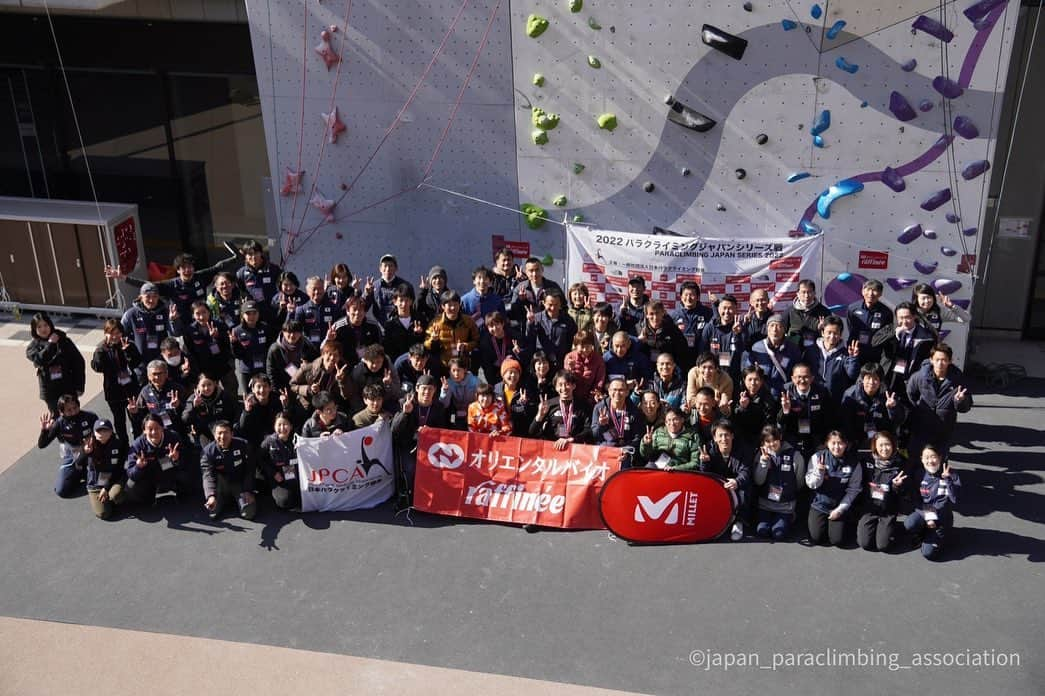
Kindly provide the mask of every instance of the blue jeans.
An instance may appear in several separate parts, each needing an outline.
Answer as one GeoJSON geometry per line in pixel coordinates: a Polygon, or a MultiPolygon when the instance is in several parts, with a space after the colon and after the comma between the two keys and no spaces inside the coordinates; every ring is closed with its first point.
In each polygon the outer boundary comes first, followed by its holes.
{"type": "Polygon", "coordinates": [[[953,521],[952,513],[948,510],[937,511],[938,518],[935,527],[929,529],[922,510],[916,510],[907,516],[904,522],[905,529],[911,533],[922,536],[921,551],[924,558],[932,560],[939,556],[944,541],[946,529],[950,527],[953,521]]]}
{"type": "Polygon", "coordinates": [[[84,488],[82,481],[85,476],[85,470],[74,467],[74,462],[82,452],[82,448],[74,448],[63,442],[59,442],[60,463],[54,487],[55,493],[60,497],[66,498],[73,497],[84,488]]]}
{"type": "Polygon", "coordinates": [[[758,522],[756,530],[756,534],[761,537],[771,537],[777,541],[781,541],[786,538],[790,530],[792,515],[789,513],[781,513],[764,510],[758,510],[758,522]]]}

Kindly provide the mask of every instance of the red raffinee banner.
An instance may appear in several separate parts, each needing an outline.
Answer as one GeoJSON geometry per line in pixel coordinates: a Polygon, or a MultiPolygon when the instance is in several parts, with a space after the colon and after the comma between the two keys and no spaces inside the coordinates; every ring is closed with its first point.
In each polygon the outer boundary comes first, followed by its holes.
{"type": "Polygon", "coordinates": [[[553,442],[513,437],[491,437],[487,435],[435,428],[424,428],[419,432],[413,502],[418,510],[439,514],[484,519],[493,521],[576,529],[603,529],[598,500],[604,482],[619,469],[620,449],[573,444],[562,451],[554,450],[553,442]]]}

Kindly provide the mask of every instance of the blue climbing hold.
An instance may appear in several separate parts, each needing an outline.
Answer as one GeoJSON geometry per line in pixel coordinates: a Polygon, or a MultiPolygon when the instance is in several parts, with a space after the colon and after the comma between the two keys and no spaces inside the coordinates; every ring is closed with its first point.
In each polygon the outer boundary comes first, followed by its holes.
{"type": "Polygon", "coordinates": [[[947,246],[941,246],[940,250],[943,255],[948,257],[952,257],[957,255],[957,250],[947,246]]]}
{"type": "Polygon", "coordinates": [[[859,66],[855,64],[849,63],[845,58],[840,56],[836,59],[835,63],[838,68],[842,70],[851,74],[855,74],[859,70],[859,66]]]}
{"type": "Polygon", "coordinates": [[[824,140],[821,135],[813,136],[813,145],[818,148],[822,148],[826,145],[824,140]]]}
{"type": "Polygon", "coordinates": [[[819,135],[830,127],[831,123],[831,116],[830,111],[825,109],[821,112],[809,132],[814,136],[819,135]]]}
{"type": "Polygon", "coordinates": [[[808,172],[803,171],[793,173],[787,177],[787,183],[793,183],[810,177],[812,175],[808,172]]]}
{"type": "Polygon", "coordinates": [[[831,207],[837,199],[846,196],[851,195],[863,190],[864,184],[854,179],[844,179],[833,185],[818,198],[817,205],[817,211],[820,216],[825,219],[829,219],[831,211],[831,207]]]}
{"type": "Polygon", "coordinates": [[[781,22],[782,27],[785,31],[789,31],[795,29],[799,25],[795,21],[788,19],[783,19],[781,22]]]}
{"type": "Polygon", "coordinates": [[[906,227],[897,238],[897,241],[901,244],[906,245],[911,243],[922,236],[923,230],[920,224],[916,223],[906,227]]]}
{"type": "Polygon", "coordinates": [[[822,230],[820,226],[810,221],[803,220],[801,223],[802,230],[806,235],[811,236],[821,233],[822,230]]]}
{"type": "Polygon", "coordinates": [[[866,101],[862,101],[860,105],[860,108],[865,108],[868,106],[868,102],[866,101]]]}
{"type": "Polygon", "coordinates": [[[836,277],[838,281],[842,282],[846,282],[852,278],[852,274],[848,272],[839,273],[836,277]]]}
{"type": "Polygon", "coordinates": [[[843,20],[838,20],[828,29],[826,33],[826,37],[831,40],[835,39],[846,25],[846,22],[843,20]]]}
{"type": "Polygon", "coordinates": [[[928,99],[922,99],[918,105],[918,109],[923,113],[931,111],[933,109],[934,105],[933,101],[928,99]]]}
{"type": "Polygon", "coordinates": [[[820,19],[823,13],[822,9],[819,4],[813,4],[810,10],[810,13],[813,19],[820,19]]]}

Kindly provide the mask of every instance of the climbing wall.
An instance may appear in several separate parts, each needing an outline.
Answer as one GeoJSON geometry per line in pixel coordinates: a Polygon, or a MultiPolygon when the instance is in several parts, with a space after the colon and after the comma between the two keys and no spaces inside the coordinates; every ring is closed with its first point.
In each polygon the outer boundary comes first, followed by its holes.
{"type": "MultiPolygon", "coordinates": [[[[736,237],[825,234],[825,261],[819,284],[826,303],[840,306],[856,299],[864,276],[886,280],[888,302],[907,299],[914,282],[933,282],[957,301],[970,302],[994,144],[1016,13],[1015,0],[898,3],[881,0],[837,0],[818,4],[772,0],[684,2],[673,0],[272,0],[248,4],[273,179],[284,185],[278,200],[280,242],[289,268],[310,275],[344,259],[358,272],[372,272],[381,253],[397,253],[405,276],[412,280],[437,261],[450,269],[451,285],[466,289],[468,271],[502,242],[555,263],[548,275],[562,277],[563,219],[586,221],[605,229],[736,237]]],[[[965,346],[965,327],[950,326],[956,346],[965,346]]]]}

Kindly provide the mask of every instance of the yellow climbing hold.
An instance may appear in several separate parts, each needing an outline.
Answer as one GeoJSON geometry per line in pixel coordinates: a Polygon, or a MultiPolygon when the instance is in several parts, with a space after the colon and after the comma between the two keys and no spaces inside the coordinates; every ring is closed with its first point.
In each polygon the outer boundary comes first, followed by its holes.
{"type": "Polygon", "coordinates": [[[617,127],[617,119],[614,113],[605,113],[600,115],[597,119],[598,126],[602,129],[612,131],[617,127]]]}
{"type": "Polygon", "coordinates": [[[558,125],[560,118],[558,114],[548,113],[538,107],[532,108],[532,122],[535,127],[543,131],[552,130],[558,125]]]}
{"type": "Polygon", "coordinates": [[[531,14],[528,18],[526,28],[526,34],[531,38],[537,38],[549,27],[549,21],[545,18],[536,14],[531,14]]]}

